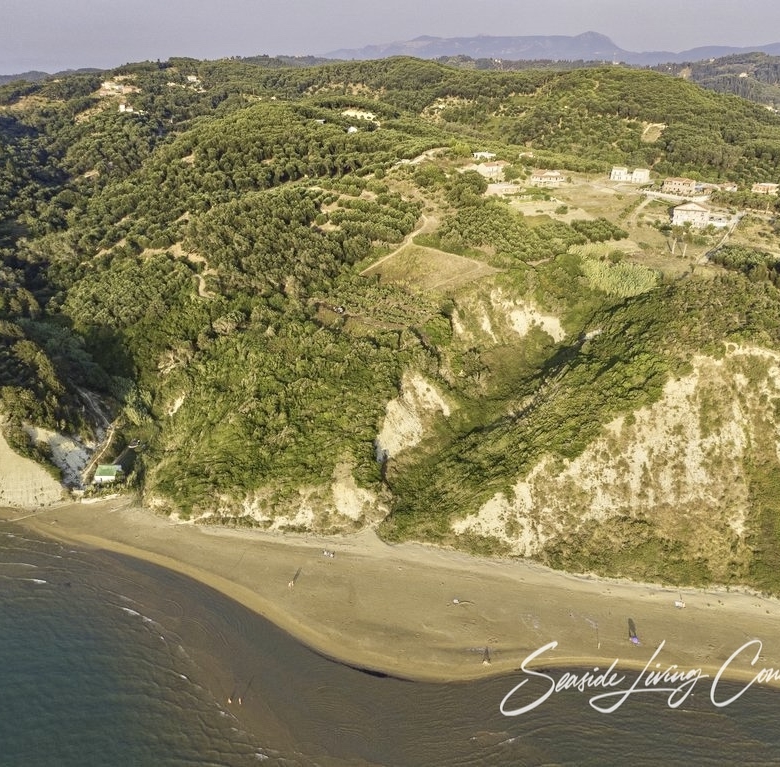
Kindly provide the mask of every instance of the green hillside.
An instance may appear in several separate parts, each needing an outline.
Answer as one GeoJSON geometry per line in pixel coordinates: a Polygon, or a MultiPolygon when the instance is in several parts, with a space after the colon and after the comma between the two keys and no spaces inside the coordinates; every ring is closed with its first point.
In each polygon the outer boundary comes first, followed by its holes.
{"type": "Polygon", "coordinates": [[[373,523],[390,540],[413,538],[480,551],[533,557],[556,567],[685,583],[716,581],[779,591],[780,511],[774,487],[780,417],[779,198],[751,194],[752,183],[780,181],[780,119],[763,107],[662,74],[619,67],[491,72],[405,58],[328,64],[262,58],[207,63],[186,59],[0,86],[0,412],[4,434],[16,450],[46,462],[52,450],[27,436],[31,425],[101,443],[105,413],[115,426],[107,457],[138,443],[126,485],[154,509],[181,517],[286,530],[345,531],[373,523]],[[656,193],[666,175],[739,186],[709,198],[734,229],[671,226],[672,200],[608,180],[612,165],[649,168],[656,193]],[[562,183],[554,188],[534,186],[535,169],[558,169],[562,183]]]}
{"type": "Polygon", "coordinates": [[[684,64],[662,64],[656,69],[688,79],[704,88],[720,93],[728,93],[777,109],[780,105],[780,58],[759,52],[737,54],[712,60],[706,60],[684,64]]]}

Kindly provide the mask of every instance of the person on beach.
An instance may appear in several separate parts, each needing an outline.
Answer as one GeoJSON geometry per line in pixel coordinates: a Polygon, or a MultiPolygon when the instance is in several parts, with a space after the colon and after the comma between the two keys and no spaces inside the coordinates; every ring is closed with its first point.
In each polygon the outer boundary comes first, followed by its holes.
{"type": "Polygon", "coordinates": [[[629,639],[633,644],[638,645],[641,643],[638,637],[635,624],[632,618],[628,618],[628,629],[629,639]]]}

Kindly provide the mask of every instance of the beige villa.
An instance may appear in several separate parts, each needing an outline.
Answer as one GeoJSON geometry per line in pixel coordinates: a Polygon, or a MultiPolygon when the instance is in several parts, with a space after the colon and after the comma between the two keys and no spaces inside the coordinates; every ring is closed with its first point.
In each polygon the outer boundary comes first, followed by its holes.
{"type": "Polygon", "coordinates": [[[530,178],[530,183],[535,186],[556,187],[561,185],[564,181],[564,177],[558,170],[534,170],[530,178]]]}
{"type": "Polygon", "coordinates": [[[778,189],[780,186],[776,183],[762,182],[764,183],[756,183],[752,185],[751,190],[752,193],[759,194],[776,196],[778,193],[778,189]]]}
{"type": "Polygon", "coordinates": [[[696,202],[689,202],[677,206],[673,209],[672,218],[672,225],[677,226],[681,226],[688,224],[695,228],[704,228],[708,226],[710,222],[710,209],[696,202]]]}
{"type": "Polygon", "coordinates": [[[692,179],[680,177],[669,177],[664,180],[662,187],[662,192],[669,194],[684,196],[696,194],[696,181],[692,179]]]}

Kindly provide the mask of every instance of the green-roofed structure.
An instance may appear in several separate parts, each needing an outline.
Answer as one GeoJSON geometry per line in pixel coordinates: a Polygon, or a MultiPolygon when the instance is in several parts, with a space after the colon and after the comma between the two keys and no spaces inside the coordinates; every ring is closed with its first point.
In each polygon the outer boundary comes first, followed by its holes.
{"type": "Polygon", "coordinates": [[[96,467],[93,479],[93,484],[106,484],[115,482],[124,478],[124,472],[122,466],[118,464],[103,464],[96,467]]]}

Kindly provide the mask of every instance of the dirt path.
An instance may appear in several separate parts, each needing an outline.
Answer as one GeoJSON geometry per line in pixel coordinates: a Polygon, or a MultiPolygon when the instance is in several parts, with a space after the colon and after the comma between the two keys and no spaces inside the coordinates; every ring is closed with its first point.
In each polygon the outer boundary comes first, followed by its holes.
{"type": "Polygon", "coordinates": [[[633,210],[628,218],[625,223],[628,226],[633,227],[637,227],[638,217],[642,210],[651,202],[653,198],[645,196],[637,207],[633,210]]]}
{"type": "Polygon", "coordinates": [[[434,232],[438,226],[439,222],[438,218],[429,216],[422,214],[418,223],[414,230],[404,237],[402,241],[396,249],[381,258],[362,271],[360,272],[360,276],[366,276],[374,269],[395,256],[409,245],[417,235],[434,232]]]}

